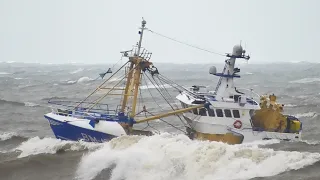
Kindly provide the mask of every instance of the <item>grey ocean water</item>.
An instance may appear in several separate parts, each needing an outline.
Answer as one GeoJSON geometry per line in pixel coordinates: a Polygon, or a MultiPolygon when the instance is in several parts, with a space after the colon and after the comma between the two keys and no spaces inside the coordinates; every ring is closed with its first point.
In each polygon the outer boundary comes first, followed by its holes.
{"type": "MultiPolygon", "coordinates": [[[[273,140],[231,146],[216,142],[204,142],[192,141],[182,135],[173,135],[165,133],[149,137],[122,137],[103,144],[61,141],[54,138],[48,123],[42,115],[50,111],[47,102],[52,97],[64,99],[76,99],[83,98],[91,92],[102,80],[94,80],[98,74],[107,70],[110,65],[81,65],[77,64],[57,65],[51,65],[8,63],[0,63],[0,180],[29,180],[52,179],[57,180],[88,179],[180,179],[244,179],[267,180],[302,179],[306,180],[320,179],[320,139],[319,135],[320,121],[320,64],[314,64],[305,62],[295,63],[269,64],[239,63],[241,79],[235,79],[236,86],[244,88],[252,88],[260,94],[275,93],[278,97],[278,102],[286,104],[284,112],[299,117],[303,124],[303,142],[285,142],[273,140]]],[[[182,86],[205,85],[213,90],[219,78],[208,75],[209,65],[193,64],[176,65],[155,63],[161,73],[182,86]]],[[[161,122],[154,122],[154,126],[157,130],[175,133],[180,133],[161,122]]],[[[151,96],[147,95],[148,91],[144,90],[141,95],[146,94],[146,103],[152,108],[156,109],[151,96]]],[[[157,102],[161,105],[165,105],[159,96],[155,96],[157,102]]],[[[223,63],[216,65],[221,72],[223,63]]],[[[174,94],[178,93],[171,89],[169,93],[174,94]]],[[[174,121],[178,126],[180,121],[174,121]]]]}

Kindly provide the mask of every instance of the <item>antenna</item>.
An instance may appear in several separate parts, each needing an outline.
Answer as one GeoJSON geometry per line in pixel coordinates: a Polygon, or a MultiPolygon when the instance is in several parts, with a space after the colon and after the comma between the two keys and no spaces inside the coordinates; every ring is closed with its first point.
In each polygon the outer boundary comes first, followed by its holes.
{"type": "Polygon", "coordinates": [[[138,45],[138,49],[137,56],[139,56],[141,47],[142,40],[143,34],[144,29],[147,29],[145,28],[146,22],[142,16],[141,29],[140,27],[141,31],[139,31],[140,37],[140,39],[138,45]]]}

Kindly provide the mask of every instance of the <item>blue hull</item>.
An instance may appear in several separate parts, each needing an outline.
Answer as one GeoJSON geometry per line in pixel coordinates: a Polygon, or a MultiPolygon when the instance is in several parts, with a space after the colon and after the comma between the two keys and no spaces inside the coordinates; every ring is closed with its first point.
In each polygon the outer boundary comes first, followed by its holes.
{"type": "Polygon", "coordinates": [[[82,140],[88,142],[96,142],[100,143],[108,141],[116,137],[112,135],[87,129],[72,125],[66,122],[61,122],[47,116],[44,117],[48,120],[52,130],[57,139],[67,140],[72,141],[77,141],[82,140]]]}

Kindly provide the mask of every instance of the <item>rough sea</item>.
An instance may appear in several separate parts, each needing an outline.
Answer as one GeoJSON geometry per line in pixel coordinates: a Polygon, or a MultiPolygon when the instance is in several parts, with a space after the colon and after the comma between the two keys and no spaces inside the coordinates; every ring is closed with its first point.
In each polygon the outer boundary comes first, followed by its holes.
{"type": "MultiPolygon", "coordinates": [[[[179,131],[160,121],[153,122],[154,127],[161,132],[151,137],[137,136],[124,136],[102,144],[62,141],[55,138],[44,115],[52,110],[47,102],[51,98],[71,100],[84,98],[96,88],[103,80],[98,78],[98,74],[107,70],[111,66],[106,64],[92,65],[70,64],[27,64],[11,62],[0,62],[0,180],[70,180],[74,179],[85,180],[213,180],[242,180],[246,179],[261,180],[320,180],[320,106],[320,64],[316,64],[304,62],[295,63],[255,64],[245,63],[240,61],[235,62],[241,70],[241,78],[235,80],[235,85],[239,88],[251,88],[259,94],[274,93],[278,98],[278,102],[285,104],[284,112],[299,117],[303,124],[302,142],[291,142],[275,140],[260,141],[238,145],[229,145],[218,142],[193,141],[179,131]]],[[[161,74],[181,85],[187,87],[194,85],[204,85],[213,91],[219,78],[209,75],[208,71],[211,64],[185,64],[179,65],[155,63],[161,74]]],[[[150,108],[158,109],[145,87],[141,94],[146,96],[145,102],[150,108]]],[[[160,101],[160,97],[153,88],[153,93],[158,104],[165,106],[165,102],[160,101]]],[[[179,93],[172,88],[168,88],[173,97],[179,93]]],[[[216,65],[218,71],[222,71],[223,63],[216,65]]],[[[174,121],[178,127],[179,121],[174,121]]]]}

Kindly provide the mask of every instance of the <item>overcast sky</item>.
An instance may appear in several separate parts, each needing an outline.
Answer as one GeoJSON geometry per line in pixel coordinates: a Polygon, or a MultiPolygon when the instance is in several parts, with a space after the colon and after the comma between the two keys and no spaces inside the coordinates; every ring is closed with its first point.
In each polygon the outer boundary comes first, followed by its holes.
{"type": "MultiPolygon", "coordinates": [[[[0,0],[0,61],[7,61],[45,63],[114,63],[118,61],[122,50],[128,50],[139,40],[138,29],[141,23],[141,16],[147,21],[147,28],[173,38],[217,52],[231,52],[233,46],[241,41],[251,56],[250,63],[257,63],[303,61],[318,62],[318,52],[320,48],[320,1],[316,0],[232,0],[223,0],[219,1],[213,0],[129,0],[96,0],[92,1],[78,0],[0,0]]],[[[215,63],[224,61],[224,57],[197,50],[165,39],[147,31],[142,45],[153,53],[153,62],[196,63],[215,63]]]]}

